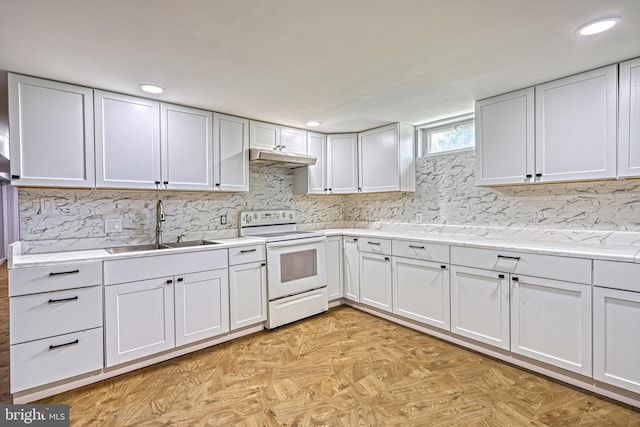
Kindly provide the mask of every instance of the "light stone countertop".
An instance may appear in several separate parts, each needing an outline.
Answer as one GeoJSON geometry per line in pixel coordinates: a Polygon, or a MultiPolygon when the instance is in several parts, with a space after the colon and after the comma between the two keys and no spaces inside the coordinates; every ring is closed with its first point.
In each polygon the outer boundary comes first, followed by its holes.
{"type": "Polygon", "coordinates": [[[631,245],[586,243],[521,239],[442,233],[420,233],[405,231],[346,228],[325,230],[327,236],[345,235],[357,237],[371,237],[408,240],[419,242],[450,245],[455,246],[511,251],[578,258],[640,263],[640,247],[631,245]]]}
{"type": "MultiPolygon", "coordinates": [[[[419,242],[476,248],[490,249],[590,259],[640,263],[640,246],[628,244],[611,244],[587,243],[571,241],[552,241],[548,240],[446,233],[391,230],[380,230],[357,228],[344,228],[322,230],[329,236],[347,235],[357,237],[372,237],[408,240],[419,242]]],[[[237,238],[213,239],[217,245],[142,251],[114,254],[109,253],[106,249],[100,249],[29,254],[20,254],[20,243],[10,246],[8,269],[28,268],[76,262],[86,262],[130,258],[136,258],[206,250],[223,249],[240,246],[265,243],[263,239],[252,237],[235,237],[237,238]]]]}
{"type": "Polygon", "coordinates": [[[182,248],[172,248],[112,254],[105,249],[101,249],[70,251],[65,251],[46,253],[24,254],[19,253],[19,245],[10,245],[8,261],[8,268],[12,269],[38,267],[69,263],[100,261],[130,258],[138,258],[206,250],[226,249],[234,247],[258,244],[264,244],[264,239],[251,237],[235,237],[237,238],[213,239],[208,239],[219,244],[212,245],[188,247],[182,248]]]}

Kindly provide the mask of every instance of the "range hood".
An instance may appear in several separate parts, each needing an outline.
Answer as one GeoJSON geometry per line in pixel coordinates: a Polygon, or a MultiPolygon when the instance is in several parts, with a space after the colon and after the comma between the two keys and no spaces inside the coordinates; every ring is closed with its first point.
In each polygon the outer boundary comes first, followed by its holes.
{"type": "Polygon", "coordinates": [[[291,169],[315,165],[317,160],[316,157],[306,155],[289,153],[281,151],[263,149],[259,148],[250,148],[249,153],[249,159],[251,163],[277,167],[287,168],[291,169]]]}

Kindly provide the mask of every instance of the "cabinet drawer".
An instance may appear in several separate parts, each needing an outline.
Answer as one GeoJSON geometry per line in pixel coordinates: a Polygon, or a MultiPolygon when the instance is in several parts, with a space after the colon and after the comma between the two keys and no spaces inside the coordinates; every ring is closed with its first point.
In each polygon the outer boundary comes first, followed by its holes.
{"type": "Polygon", "coordinates": [[[459,247],[451,246],[451,264],[466,266],[508,273],[532,276],[586,284],[591,284],[591,260],[547,255],[543,255],[496,250],[459,247]]]}
{"type": "Polygon", "coordinates": [[[13,393],[100,369],[103,367],[103,328],[97,328],[89,330],[10,346],[11,370],[11,392],[13,393]]]}
{"type": "Polygon", "coordinates": [[[69,264],[54,266],[9,270],[9,297],[15,296],[75,288],[94,286],[102,284],[102,262],[69,264]]]}
{"type": "Polygon", "coordinates": [[[634,292],[640,292],[640,264],[622,262],[608,261],[602,261],[594,260],[593,282],[595,286],[626,290],[634,292]]]}
{"type": "Polygon", "coordinates": [[[420,242],[400,240],[392,240],[392,255],[401,257],[425,260],[438,262],[449,263],[449,248],[447,245],[431,244],[420,242]]]}
{"type": "Polygon", "coordinates": [[[104,261],[104,285],[111,285],[168,276],[218,269],[228,268],[227,249],[218,249],[166,255],[157,255],[146,257],[104,261]]]}
{"type": "Polygon", "coordinates": [[[262,261],[266,260],[265,245],[250,245],[252,246],[235,247],[229,249],[229,265],[235,265],[254,262],[262,261]]]}
{"type": "Polygon", "coordinates": [[[392,251],[391,244],[391,240],[385,239],[364,237],[360,237],[358,240],[358,247],[359,251],[364,252],[383,254],[387,255],[391,255],[392,251]]]}
{"type": "Polygon", "coordinates": [[[102,286],[92,287],[15,297],[10,298],[10,344],[15,344],[102,326],[102,286]]]}

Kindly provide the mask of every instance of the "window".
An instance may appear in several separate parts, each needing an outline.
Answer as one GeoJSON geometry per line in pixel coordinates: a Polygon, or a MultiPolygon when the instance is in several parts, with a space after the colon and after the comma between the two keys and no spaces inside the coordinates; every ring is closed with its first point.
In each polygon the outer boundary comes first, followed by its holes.
{"type": "Polygon", "coordinates": [[[462,116],[458,116],[425,124],[417,127],[419,131],[420,153],[421,156],[447,152],[464,150],[473,148],[475,144],[475,133],[474,118],[473,114],[469,114],[462,116]]]}

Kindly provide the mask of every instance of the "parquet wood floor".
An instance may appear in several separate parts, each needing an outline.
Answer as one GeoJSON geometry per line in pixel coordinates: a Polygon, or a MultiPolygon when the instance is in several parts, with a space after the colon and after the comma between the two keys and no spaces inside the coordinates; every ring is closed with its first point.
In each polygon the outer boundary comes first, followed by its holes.
{"type": "Polygon", "coordinates": [[[38,403],[67,403],[71,405],[72,425],[109,426],[151,426],[160,425],[183,426],[305,426],[310,425],[357,426],[640,426],[639,412],[467,350],[347,307],[339,307],[327,313],[274,330],[262,332],[43,400],[38,403]]]}

